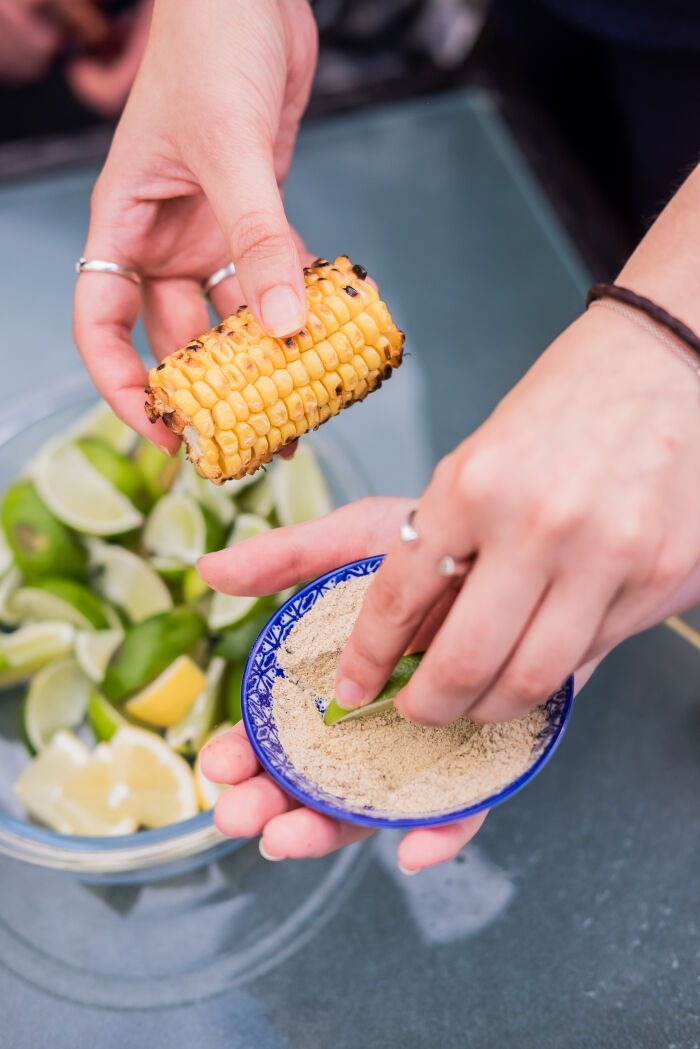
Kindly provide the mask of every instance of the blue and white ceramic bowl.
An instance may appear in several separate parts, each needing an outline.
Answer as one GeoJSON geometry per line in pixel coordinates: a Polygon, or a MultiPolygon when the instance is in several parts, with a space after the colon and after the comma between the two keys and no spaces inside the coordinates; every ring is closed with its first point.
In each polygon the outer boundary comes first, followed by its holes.
{"type": "Polygon", "coordinates": [[[348,578],[364,576],[376,572],[383,559],[382,555],[359,560],[331,571],[311,582],[287,601],[268,622],[250,653],[242,684],[242,712],[247,733],[261,765],[285,791],[307,806],[332,817],[363,825],[378,827],[415,827],[443,824],[461,819],[497,805],[511,796],[533,778],[550,758],[566,727],[573,704],[573,677],[547,700],[547,723],[533,748],[531,765],[521,776],[500,791],[475,804],[455,810],[428,812],[415,816],[380,810],[354,807],[343,798],[332,795],[307,778],[294,767],[281,746],[272,710],[272,688],[276,677],[282,675],[277,659],[278,651],[297,622],[323,594],[348,578]]]}

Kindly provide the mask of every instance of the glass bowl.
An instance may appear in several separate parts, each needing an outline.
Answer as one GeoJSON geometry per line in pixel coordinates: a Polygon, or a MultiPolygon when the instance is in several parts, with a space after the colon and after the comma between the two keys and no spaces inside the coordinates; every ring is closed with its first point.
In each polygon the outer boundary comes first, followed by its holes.
{"type": "MultiPolygon", "coordinates": [[[[103,838],[65,835],[28,822],[13,792],[12,785],[29,758],[21,739],[19,711],[23,689],[17,689],[0,694],[0,853],[92,882],[139,882],[180,874],[214,860],[243,843],[223,837],[214,826],[211,812],[204,812],[188,820],[156,830],[140,831],[131,835],[103,838]]],[[[45,440],[63,431],[96,400],[94,388],[84,372],[68,375],[47,394],[34,395],[18,403],[0,420],[0,492],[16,477],[45,440]]],[[[322,429],[312,439],[336,506],[370,493],[371,485],[337,437],[322,429]]]]}

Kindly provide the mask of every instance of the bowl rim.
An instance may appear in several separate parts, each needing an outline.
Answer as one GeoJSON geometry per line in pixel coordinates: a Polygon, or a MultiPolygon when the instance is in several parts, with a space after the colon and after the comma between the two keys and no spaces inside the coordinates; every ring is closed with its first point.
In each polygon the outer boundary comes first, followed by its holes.
{"type": "MultiPolygon", "coordinates": [[[[73,874],[111,876],[141,871],[145,873],[172,863],[200,856],[205,859],[210,850],[232,849],[242,846],[247,839],[229,839],[215,827],[212,810],[201,812],[185,820],[159,828],[106,837],[69,835],[29,822],[0,810],[0,853],[32,864],[73,874]]],[[[34,426],[56,414],[71,409],[79,410],[103,399],[84,369],[72,369],[53,381],[51,391],[20,396],[0,420],[0,454],[9,442],[34,426]]],[[[326,438],[321,454],[336,473],[351,498],[358,498],[373,491],[368,477],[354,461],[343,440],[326,438]]]]}
{"type": "MultiPolygon", "coordinates": [[[[572,674],[554,694],[564,691],[562,715],[551,737],[536,760],[526,771],[500,791],[475,804],[434,815],[374,816],[367,810],[346,810],[315,798],[289,780],[268,755],[258,738],[255,723],[251,715],[253,704],[251,682],[256,656],[274,628],[280,625],[285,614],[295,602],[302,601],[307,594],[321,589],[334,577],[341,575],[340,582],[357,568],[367,568],[366,574],[374,573],[384,559],[384,553],[357,559],[332,569],[308,583],[284,602],[264,626],[250,652],[244,672],[241,690],[243,721],[248,738],[260,764],[285,792],[312,809],[330,817],[359,825],[377,828],[412,828],[445,825],[477,814],[498,805],[519,791],[539,773],[559,745],[572,713],[574,696],[574,679],[572,674]]],[[[273,646],[279,648],[279,641],[273,646]]]]}

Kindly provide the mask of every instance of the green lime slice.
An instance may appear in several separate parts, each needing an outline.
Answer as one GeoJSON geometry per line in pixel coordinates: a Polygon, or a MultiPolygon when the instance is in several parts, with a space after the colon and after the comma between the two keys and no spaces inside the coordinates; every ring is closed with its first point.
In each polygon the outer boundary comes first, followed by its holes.
{"type": "Polygon", "coordinates": [[[138,470],[153,501],[157,500],[170,491],[180,471],[183,461],[181,456],[168,456],[141,437],[132,460],[138,470]]]}
{"type": "Polygon", "coordinates": [[[57,577],[42,580],[33,586],[21,587],[9,598],[10,611],[16,615],[19,621],[63,620],[82,630],[90,630],[119,629],[121,625],[119,618],[106,602],[104,602],[85,586],[72,580],[57,577]]]}
{"type": "Polygon", "coordinates": [[[268,475],[264,474],[256,483],[245,488],[237,498],[236,503],[241,513],[251,513],[268,520],[275,510],[275,496],[272,484],[268,475]]]}
{"type": "Polygon", "coordinates": [[[89,700],[87,712],[87,720],[98,742],[108,742],[121,726],[128,724],[127,719],[99,692],[93,689],[89,700]]]}
{"type": "Polygon", "coordinates": [[[15,562],[30,583],[45,576],[58,574],[78,579],[84,579],[86,575],[86,560],[85,553],[78,539],[47,507],[30,481],[22,480],[14,483],[6,491],[0,514],[5,541],[13,553],[15,562]]]}
{"type": "Polygon", "coordinates": [[[100,401],[85,413],[70,427],[66,436],[71,440],[83,437],[97,438],[103,441],[116,451],[124,455],[128,455],[133,451],[138,439],[136,432],[119,418],[104,401],[100,401]]]}
{"type": "Polygon", "coordinates": [[[194,604],[211,592],[207,584],[203,581],[196,568],[192,567],[186,570],[182,580],[182,593],[184,602],[188,604],[194,604]]]}
{"type": "MultiPolygon", "coordinates": [[[[261,607],[260,603],[265,601],[265,598],[224,594],[216,592],[213,597],[207,621],[210,629],[215,632],[235,626],[261,607]]],[[[227,545],[232,546],[270,530],[270,524],[259,516],[252,514],[240,514],[235,521],[227,545]]]]}
{"type": "Polygon", "coordinates": [[[166,740],[173,749],[193,755],[197,754],[215,726],[221,722],[223,715],[221,686],[227,662],[221,658],[214,657],[210,662],[206,675],[206,687],[199,695],[190,709],[181,719],[167,729],[165,735],[166,740]]]}
{"type": "Polygon", "coordinates": [[[63,658],[44,666],[32,679],[22,709],[22,725],[25,739],[33,752],[43,751],[57,731],[77,728],[85,718],[92,685],[75,658],[63,658]]]}
{"type": "Polygon", "coordinates": [[[135,464],[104,441],[94,437],[86,437],[76,441],[76,446],[88,460],[94,468],[118,490],[127,497],[132,504],[142,511],[147,511],[154,501],[141,473],[135,464]]]}
{"type": "Polygon", "coordinates": [[[404,688],[420,664],[424,653],[416,653],[402,657],[384,687],[375,699],[368,704],[351,710],[341,707],[335,699],[331,700],[324,713],[324,723],[328,725],[355,718],[376,715],[392,707],[395,698],[399,691],[404,688]]]}
{"type": "Polygon", "coordinates": [[[136,554],[117,545],[93,541],[90,545],[90,566],[93,571],[93,584],[98,593],[109,602],[121,609],[132,622],[138,622],[155,614],[171,609],[173,605],[171,593],[163,580],[149,563],[136,554]]]}
{"type": "Polygon", "coordinates": [[[0,690],[8,688],[28,679],[32,674],[51,661],[69,653],[73,644],[75,633],[74,627],[68,623],[47,621],[27,624],[10,633],[0,635],[0,690]]]}
{"type": "Polygon", "coordinates": [[[187,608],[175,608],[170,611],[157,614],[127,628],[124,638],[110,659],[102,685],[102,692],[109,701],[118,703],[139,692],[180,656],[184,654],[191,654],[206,633],[205,621],[195,612],[187,608]]]}
{"type": "Polygon", "coordinates": [[[74,648],[75,656],[86,675],[94,682],[101,682],[104,677],[110,658],[123,639],[123,630],[81,630],[76,634],[74,648]]]}
{"type": "Polygon", "coordinates": [[[6,626],[13,626],[20,622],[20,618],[13,606],[14,596],[23,584],[23,577],[18,567],[11,567],[7,573],[0,580],[0,623],[6,626]]]}
{"type": "Polygon", "coordinates": [[[51,511],[63,522],[76,530],[95,535],[110,535],[124,533],[140,526],[143,519],[141,514],[127,498],[95,468],[75,445],[56,441],[48,444],[33,465],[34,478],[39,494],[51,511]]]}
{"type": "Polygon", "coordinates": [[[224,632],[218,640],[214,649],[214,655],[222,657],[232,663],[245,662],[254,643],[275,609],[274,599],[262,599],[266,604],[258,611],[232,630],[224,632]]]}
{"type": "Polygon", "coordinates": [[[277,516],[281,525],[293,525],[317,518],[329,512],[332,508],[332,501],[328,487],[316,457],[310,446],[302,444],[290,460],[277,459],[270,475],[277,516]]]}
{"type": "Polygon", "coordinates": [[[149,515],[143,533],[143,542],[145,549],[149,554],[188,566],[195,564],[196,560],[207,551],[207,520],[201,506],[191,496],[184,494],[170,493],[159,500],[149,515]]]}
{"type": "Polygon", "coordinates": [[[174,558],[155,555],[148,559],[148,562],[151,566],[167,583],[176,584],[180,584],[191,567],[174,558]]]}
{"type": "Polygon", "coordinates": [[[242,717],[242,685],[245,668],[245,661],[230,665],[224,684],[224,696],[226,715],[232,724],[238,723],[242,717]]]}

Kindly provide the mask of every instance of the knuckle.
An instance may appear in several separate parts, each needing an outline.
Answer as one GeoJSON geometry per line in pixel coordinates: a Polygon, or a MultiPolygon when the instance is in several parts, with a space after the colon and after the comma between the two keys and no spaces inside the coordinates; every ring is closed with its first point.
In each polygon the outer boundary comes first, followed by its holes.
{"type": "Polygon", "coordinates": [[[570,536],[579,529],[586,519],[586,508],[582,500],[574,496],[569,497],[551,498],[542,497],[537,500],[536,514],[542,524],[545,535],[551,540],[563,539],[570,536]]]}
{"type": "Polygon", "coordinates": [[[409,595],[392,581],[384,577],[380,571],[373,582],[369,592],[372,596],[372,606],[376,616],[393,627],[400,628],[413,625],[415,614],[409,595]]]}
{"type": "Polygon", "coordinates": [[[645,534],[641,518],[635,514],[629,513],[618,518],[613,526],[609,529],[603,541],[603,546],[607,553],[615,559],[630,562],[636,561],[644,554],[646,546],[645,534]]]}
{"type": "Polygon", "coordinates": [[[679,585],[686,577],[692,566],[692,562],[678,545],[668,544],[659,551],[652,569],[651,578],[652,587],[660,591],[665,591],[679,585]]]}
{"type": "Polygon", "coordinates": [[[546,699],[552,690],[551,680],[544,667],[538,664],[533,663],[521,666],[505,676],[502,689],[506,696],[519,706],[528,707],[546,699]]]}
{"type": "Polygon", "coordinates": [[[492,450],[481,450],[472,454],[460,467],[457,476],[455,488],[459,499],[470,506],[491,502],[497,494],[502,483],[502,475],[497,464],[498,455],[492,450]]]}
{"type": "Polygon", "coordinates": [[[247,213],[236,221],[230,231],[230,242],[238,262],[251,260],[265,261],[288,252],[289,234],[280,228],[274,216],[261,211],[247,213]]]}
{"type": "Polygon", "coordinates": [[[482,662],[471,653],[467,652],[456,653],[452,651],[448,656],[440,657],[435,667],[434,676],[438,688],[449,693],[459,692],[469,694],[480,691],[488,681],[488,673],[482,662]]]}

